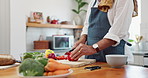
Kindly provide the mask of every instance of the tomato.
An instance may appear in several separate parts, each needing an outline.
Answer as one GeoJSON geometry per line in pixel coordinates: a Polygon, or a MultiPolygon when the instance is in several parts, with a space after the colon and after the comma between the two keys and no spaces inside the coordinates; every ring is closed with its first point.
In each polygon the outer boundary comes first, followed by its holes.
{"type": "Polygon", "coordinates": [[[55,54],[53,53],[49,53],[51,54],[47,54],[49,55],[46,57],[51,58],[55,59],[55,54]]]}
{"type": "Polygon", "coordinates": [[[71,52],[66,52],[65,55],[70,55],[71,52]]]}
{"type": "Polygon", "coordinates": [[[77,61],[79,59],[75,60],[70,57],[71,53],[72,52],[67,52],[64,54],[68,56],[66,58],[63,54],[63,56],[57,56],[56,59],[59,60],[67,60],[68,59],[70,61],[77,61]]]}
{"type": "Polygon", "coordinates": [[[54,59],[61,60],[66,60],[68,58],[63,55],[61,56],[54,57],[56,58],[54,59]]]}
{"type": "Polygon", "coordinates": [[[71,53],[70,51],[67,57],[68,60],[71,61],[77,61],[79,59],[75,60],[70,57],[71,53]]]}

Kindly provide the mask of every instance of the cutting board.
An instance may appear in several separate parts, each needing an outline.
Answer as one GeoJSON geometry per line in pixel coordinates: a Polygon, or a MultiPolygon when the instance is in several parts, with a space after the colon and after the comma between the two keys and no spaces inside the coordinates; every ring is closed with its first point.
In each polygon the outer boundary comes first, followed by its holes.
{"type": "Polygon", "coordinates": [[[79,59],[78,61],[74,61],[62,60],[56,60],[59,62],[63,64],[66,64],[72,67],[78,67],[83,66],[89,64],[95,63],[97,61],[94,59],[79,59]]]}

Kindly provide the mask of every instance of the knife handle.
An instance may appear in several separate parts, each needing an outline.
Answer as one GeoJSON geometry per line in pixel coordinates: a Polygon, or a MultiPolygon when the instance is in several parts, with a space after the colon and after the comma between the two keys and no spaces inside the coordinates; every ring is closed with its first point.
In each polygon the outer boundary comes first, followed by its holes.
{"type": "Polygon", "coordinates": [[[89,67],[86,67],[83,69],[87,69],[91,71],[93,70],[100,69],[102,68],[99,66],[93,66],[89,67]]]}

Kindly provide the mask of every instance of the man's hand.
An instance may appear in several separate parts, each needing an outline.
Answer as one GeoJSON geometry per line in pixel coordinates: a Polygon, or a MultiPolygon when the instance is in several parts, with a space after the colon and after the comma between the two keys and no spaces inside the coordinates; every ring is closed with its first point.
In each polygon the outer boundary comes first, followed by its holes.
{"type": "Polygon", "coordinates": [[[82,55],[91,55],[97,52],[93,47],[85,44],[80,43],[72,52],[70,57],[75,60],[79,59],[82,55]]]}

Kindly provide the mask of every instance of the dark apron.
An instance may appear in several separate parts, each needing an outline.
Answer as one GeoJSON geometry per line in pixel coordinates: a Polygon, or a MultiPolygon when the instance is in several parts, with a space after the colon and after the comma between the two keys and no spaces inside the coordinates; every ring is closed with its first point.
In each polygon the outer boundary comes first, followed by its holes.
{"type": "MultiPolygon", "coordinates": [[[[95,3],[96,5],[96,0],[95,2],[92,8],[91,9],[91,13],[89,19],[88,35],[87,40],[87,44],[90,45],[94,45],[92,44],[96,43],[102,39],[103,39],[103,38],[107,33],[109,30],[111,26],[109,23],[108,17],[107,16],[107,12],[103,12],[101,11],[96,7],[94,7],[95,3]]],[[[106,60],[105,55],[112,54],[122,54],[122,55],[124,54],[124,50],[125,42],[124,40],[121,40],[119,45],[118,45],[115,47],[113,47],[111,46],[99,52],[92,55],[86,55],[85,58],[90,59],[96,59],[96,61],[105,62],[106,62],[106,60]]]]}

